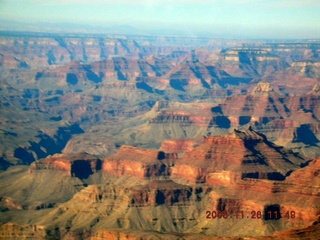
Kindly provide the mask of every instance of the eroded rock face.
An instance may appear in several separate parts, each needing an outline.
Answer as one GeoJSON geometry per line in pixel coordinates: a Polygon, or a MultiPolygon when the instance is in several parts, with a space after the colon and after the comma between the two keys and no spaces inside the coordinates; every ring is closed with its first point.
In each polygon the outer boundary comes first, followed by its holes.
{"type": "Polygon", "coordinates": [[[129,187],[101,186],[89,186],[88,188],[84,189],[78,194],[74,197],[76,199],[90,203],[101,203],[111,201],[122,201],[122,204],[127,205],[127,207],[142,207],[164,205],[170,206],[175,205],[183,205],[190,204],[190,202],[194,200],[195,196],[200,192],[192,188],[184,185],[178,184],[170,180],[161,181],[157,180],[154,180],[149,183],[141,186],[129,187]]]}
{"type": "MultiPolygon", "coordinates": [[[[317,203],[319,199],[318,168],[318,159],[301,168],[299,164],[307,162],[303,158],[267,141],[265,136],[250,129],[246,131],[240,131],[236,130],[231,134],[225,136],[207,137],[202,144],[188,152],[181,158],[170,162],[166,153],[161,151],[141,149],[123,145],[116,154],[111,155],[104,160],[101,180],[96,178],[97,183],[87,186],[73,196],[71,200],[56,206],[52,206],[52,211],[40,220],[45,225],[47,236],[53,236],[78,238],[85,236],[89,238],[122,236],[119,232],[129,230],[134,232],[133,237],[139,236],[142,231],[162,231],[164,235],[176,230],[182,232],[192,229],[201,239],[203,232],[207,236],[231,236],[236,229],[235,222],[243,221],[248,223],[240,230],[245,236],[258,236],[272,233],[274,224],[280,229],[297,228],[304,228],[314,222],[320,212],[317,203]],[[267,180],[275,173],[286,175],[282,171],[294,171],[283,181],[267,180]],[[159,163],[169,166],[165,175],[159,175],[159,163]],[[87,226],[95,226],[92,231],[85,230],[87,226]],[[64,226],[70,223],[71,229],[56,226],[64,226]],[[227,220],[223,217],[225,213],[229,214],[227,220]],[[113,232],[108,229],[122,229],[113,232]],[[213,219],[212,216],[221,216],[217,219],[213,219]],[[222,156],[222,152],[226,154],[227,159],[222,156]],[[153,176],[159,180],[152,180],[153,176]]],[[[48,168],[50,164],[53,171],[72,170],[72,165],[78,160],[86,161],[91,164],[92,171],[97,170],[96,163],[91,155],[69,157],[69,168],[63,168],[59,161],[63,160],[61,155],[45,159],[42,165],[33,164],[33,168],[48,168]]],[[[0,230],[0,234],[4,233],[8,230],[0,230]]],[[[13,231],[19,232],[21,230],[11,229],[13,231]]]]}
{"type": "Polygon", "coordinates": [[[62,86],[81,87],[81,88],[95,84],[101,83],[105,85],[105,87],[108,83],[110,88],[111,84],[119,80],[121,85],[121,81],[131,81],[132,85],[139,89],[143,89],[152,93],[153,90],[144,80],[148,78],[153,78],[160,77],[170,70],[171,66],[168,62],[159,60],[142,60],[118,57],[106,60],[99,61],[89,64],[80,64],[79,61],[71,61],[69,64],[37,73],[34,78],[39,82],[45,82],[54,79],[58,81],[58,85],[62,86]],[[136,84],[133,80],[140,81],[136,84]]]}
{"type": "Polygon", "coordinates": [[[51,170],[66,171],[70,176],[77,177],[83,179],[87,178],[95,172],[101,170],[102,164],[101,160],[90,155],[83,153],[81,154],[56,154],[45,159],[37,161],[31,164],[29,171],[31,173],[35,171],[46,170],[46,169],[51,170]]]}
{"type": "Polygon", "coordinates": [[[294,170],[299,168],[306,163],[307,159],[284,148],[269,142],[265,136],[250,129],[244,131],[234,130],[234,132],[227,135],[206,137],[203,144],[196,147],[191,148],[191,142],[187,141],[175,141],[169,140],[164,142],[162,149],[164,152],[160,151],[141,149],[128,146],[122,146],[118,152],[104,159],[103,168],[104,172],[120,176],[128,174],[142,178],[165,176],[181,177],[196,182],[204,182],[214,185],[229,185],[240,179],[249,178],[276,180],[284,180],[289,173],[294,170]],[[180,154],[184,152],[184,156],[180,154]]]}
{"type": "Polygon", "coordinates": [[[274,92],[274,90],[271,85],[272,84],[268,83],[261,82],[253,89],[252,93],[266,92],[266,93],[270,92],[274,92]]]}
{"type": "Polygon", "coordinates": [[[294,172],[288,177],[287,181],[295,185],[295,187],[290,191],[295,191],[300,192],[306,194],[312,194],[316,195],[320,193],[320,189],[318,189],[320,184],[320,160],[319,158],[317,159],[312,161],[305,167],[301,169],[299,169],[294,172]],[[313,186],[316,188],[310,188],[312,189],[305,188],[306,184],[308,186],[313,186]]]}
{"type": "MultiPolygon", "coordinates": [[[[37,36],[36,35],[32,37],[25,36],[27,37],[14,36],[6,37],[2,36],[0,40],[0,51],[5,54],[6,59],[12,56],[18,61],[23,61],[28,65],[32,67],[43,67],[57,64],[58,65],[65,64],[73,60],[89,61],[92,62],[107,58],[110,56],[130,54],[132,56],[136,55],[141,51],[139,46],[136,42],[132,40],[89,37],[84,39],[76,37],[53,36],[49,37],[37,36]]],[[[8,60],[3,63],[11,67],[15,67],[15,64],[10,65],[8,60]]]]}
{"type": "Polygon", "coordinates": [[[277,180],[284,180],[285,176],[291,171],[300,167],[307,160],[302,157],[295,154],[283,148],[268,142],[265,136],[250,129],[243,132],[236,130],[232,133],[228,135],[222,136],[206,137],[205,143],[185,154],[183,158],[178,161],[172,169],[172,175],[189,179],[195,181],[201,181],[209,183],[226,183],[241,178],[255,178],[277,180]]]}
{"type": "Polygon", "coordinates": [[[196,143],[190,140],[177,140],[171,139],[173,140],[164,140],[161,145],[160,149],[165,152],[172,153],[176,153],[187,152],[191,151],[196,143]]]}
{"type": "Polygon", "coordinates": [[[294,62],[290,65],[293,67],[298,71],[304,76],[310,78],[318,78],[320,75],[320,62],[308,61],[296,61],[298,62],[294,62]]]}
{"type": "Polygon", "coordinates": [[[120,176],[127,175],[131,175],[136,176],[140,178],[147,178],[161,176],[169,176],[170,174],[171,160],[168,160],[165,153],[161,151],[149,150],[136,148],[129,146],[122,146],[118,152],[105,158],[102,167],[104,172],[120,176]]]}
{"type": "Polygon", "coordinates": [[[288,114],[284,105],[282,97],[273,91],[271,85],[266,83],[267,84],[259,84],[253,91],[246,95],[242,95],[230,97],[226,98],[222,103],[212,109],[214,115],[219,116],[223,116],[228,117],[233,126],[242,125],[257,121],[261,124],[265,124],[280,116],[287,117],[288,114]]]}
{"type": "MultiPolygon", "coordinates": [[[[238,69],[238,73],[245,75],[254,75],[258,76],[260,75],[269,74],[287,68],[289,65],[279,57],[273,54],[268,50],[262,48],[258,49],[252,48],[242,48],[228,49],[222,51],[223,59],[227,62],[235,64],[234,69],[238,69]]],[[[228,64],[225,63],[225,65],[223,65],[223,69],[228,72],[230,72],[228,68],[228,64]]]]}
{"type": "Polygon", "coordinates": [[[236,128],[250,125],[259,131],[263,132],[271,141],[288,147],[292,147],[291,143],[300,143],[301,146],[315,145],[319,142],[318,132],[319,110],[318,106],[320,99],[316,92],[317,87],[308,94],[299,96],[285,96],[277,93],[269,83],[259,83],[249,94],[229,97],[224,100],[217,106],[212,108],[213,117],[210,123],[211,129],[221,128],[224,129],[236,128]]]}
{"type": "Polygon", "coordinates": [[[171,87],[176,90],[181,91],[186,91],[187,88],[192,87],[207,88],[207,89],[211,88],[212,83],[217,82],[221,74],[220,74],[218,70],[213,67],[206,66],[198,60],[192,61],[186,61],[179,65],[174,68],[164,76],[168,80],[171,87]]]}
{"type": "MultiPolygon", "coordinates": [[[[277,238],[286,239],[303,238],[308,239],[318,239],[320,236],[320,219],[318,218],[319,219],[313,222],[313,223],[306,227],[301,229],[294,229],[281,231],[273,234],[272,235],[270,238],[271,239],[277,238]]],[[[264,238],[267,239],[269,238],[264,238]]]]}
{"type": "Polygon", "coordinates": [[[108,139],[103,138],[103,136],[98,136],[98,133],[93,136],[89,134],[80,134],[82,135],[77,135],[72,137],[68,142],[66,146],[63,150],[63,153],[68,154],[73,154],[82,153],[84,152],[92,155],[103,156],[109,155],[115,152],[116,152],[116,148],[115,143],[111,141],[108,139]]]}
{"type": "Polygon", "coordinates": [[[16,204],[18,203],[13,202],[12,198],[8,197],[1,197],[0,200],[0,207],[1,211],[12,210],[22,210],[23,208],[24,207],[20,204],[16,204]]]}

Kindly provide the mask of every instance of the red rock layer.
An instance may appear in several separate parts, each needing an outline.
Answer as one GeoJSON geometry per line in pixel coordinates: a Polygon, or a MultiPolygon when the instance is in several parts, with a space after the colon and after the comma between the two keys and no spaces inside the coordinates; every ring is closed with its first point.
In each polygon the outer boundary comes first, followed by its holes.
{"type": "Polygon", "coordinates": [[[176,153],[187,152],[191,151],[196,143],[190,140],[185,140],[172,139],[168,140],[164,140],[161,145],[160,149],[165,152],[172,153],[176,153]]]}
{"type": "Polygon", "coordinates": [[[170,180],[154,180],[149,183],[144,185],[131,187],[119,187],[103,185],[91,185],[74,196],[74,199],[88,203],[102,203],[111,200],[116,202],[122,200],[121,204],[127,205],[129,207],[140,207],[164,205],[171,206],[187,205],[196,199],[201,199],[201,193],[210,191],[208,187],[192,187],[176,183],[170,180]]]}
{"type": "Polygon", "coordinates": [[[101,160],[91,155],[83,153],[77,154],[57,154],[48,157],[44,159],[33,162],[30,167],[29,172],[31,173],[35,171],[44,170],[46,169],[63,171],[67,172],[69,176],[73,176],[81,178],[87,178],[88,176],[101,169],[101,160]]]}
{"type": "Polygon", "coordinates": [[[222,136],[206,137],[205,143],[185,154],[183,158],[178,161],[172,169],[172,176],[181,177],[195,181],[203,181],[208,183],[212,183],[233,181],[239,178],[259,178],[279,180],[283,180],[289,172],[300,167],[306,160],[281,147],[279,147],[267,141],[265,136],[250,129],[243,132],[235,130],[233,133],[222,136]]]}
{"type": "Polygon", "coordinates": [[[122,146],[117,153],[111,155],[104,159],[103,166],[103,171],[115,175],[120,176],[127,175],[125,174],[136,176],[140,178],[152,177],[161,176],[166,176],[170,175],[170,168],[171,164],[169,160],[166,159],[165,153],[160,151],[152,150],[141,149],[129,146],[122,146]]]}
{"type": "Polygon", "coordinates": [[[320,195],[320,158],[316,159],[311,162],[305,167],[301,169],[299,169],[293,172],[287,179],[287,181],[295,186],[292,190],[292,191],[299,192],[306,194],[320,195]],[[310,186],[313,188],[306,188],[306,186],[310,186]]]}
{"type": "Polygon", "coordinates": [[[153,106],[152,112],[155,116],[147,123],[152,124],[163,124],[178,123],[183,126],[187,126],[194,125],[201,127],[207,127],[210,122],[212,118],[212,111],[211,113],[212,104],[204,103],[198,103],[186,104],[174,102],[164,101],[159,101],[153,106]]]}

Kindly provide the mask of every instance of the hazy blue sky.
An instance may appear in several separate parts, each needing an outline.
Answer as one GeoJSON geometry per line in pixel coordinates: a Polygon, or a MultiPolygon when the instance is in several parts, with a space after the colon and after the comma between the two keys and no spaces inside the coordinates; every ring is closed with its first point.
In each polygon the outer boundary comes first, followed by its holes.
{"type": "Polygon", "coordinates": [[[62,22],[86,24],[101,26],[128,25],[141,29],[170,29],[187,31],[191,33],[207,32],[219,36],[268,37],[281,38],[285,37],[296,38],[320,37],[320,0],[207,0],[203,1],[199,0],[115,0],[108,1],[94,0],[0,0],[0,19],[30,22],[62,22]]]}

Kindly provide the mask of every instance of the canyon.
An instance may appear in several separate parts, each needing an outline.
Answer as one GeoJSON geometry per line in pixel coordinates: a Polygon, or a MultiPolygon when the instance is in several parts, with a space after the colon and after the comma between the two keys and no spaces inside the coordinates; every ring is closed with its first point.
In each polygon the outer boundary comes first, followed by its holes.
{"type": "Polygon", "coordinates": [[[0,32],[0,238],[11,239],[134,239],[290,239],[298,238],[319,239],[320,193],[320,64],[320,42],[316,40],[230,40],[199,37],[79,34],[27,33],[0,32]]]}

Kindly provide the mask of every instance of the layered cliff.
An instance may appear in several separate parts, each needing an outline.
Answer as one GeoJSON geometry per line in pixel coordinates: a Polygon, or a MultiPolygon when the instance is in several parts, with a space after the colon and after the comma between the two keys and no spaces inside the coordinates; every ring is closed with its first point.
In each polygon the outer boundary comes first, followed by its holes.
{"type": "Polygon", "coordinates": [[[186,61],[182,63],[174,68],[163,77],[166,78],[170,81],[170,86],[175,89],[181,91],[185,91],[189,88],[195,88],[200,87],[210,89],[213,84],[218,82],[219,78],[221,78],[221,73],[215,67],[211,66],[207,66],[201,62],[197,59],[190,61],[186,61]]]}
{"type": "Polygon", "coordinates": [[[223,59],[227,62],[222,65],[224,70],[228,73],[232,75],[235,73],[239,73],[243,76],[249,76],[253,77],[256,76],[260,76],[268,74],[271,74],[284,69],[290,66],[283,60],[278,56],[260,48],[236,48],[232,49],[223,50],[222,53],[223,59]],[[227,63],[230,62],[234,64],[234,68],[230,68],[227,63]]]}
{"type": "Polygon", "coordinates": [[[14,68],[18,66],[22,63],[26,66],[34,68],[39,67],[45,67],[51,65],[62,65],[74,60],[90,62],[108,58],[108,57],[120,55],[137,56],[142,51],[138,44],[134,40],[102,37],[93,37],[87,36],[86,38],[78,37],[67,37],[56,34],[57,35],[45,36],[35,36],[31,37],[27,36],[1,36],[0,47],[0,51],[3,55],[3,64],[10,68],[14,68]],[[16,60],[13,62],[9,62],[10,58],[16,60]]]}
{"type": "Polygon", "coordinates": [[[293,170],[298,168],[307,161],[301,156],[299,156],[281,147],[275,145],[268,141],[265,136],[250,129],[243,132],[235,129],[233,133],[223,136],[219,136],[207,137],[203,144],[186,153],[184,157],[178,161],[172,169],[172,175],[185,178],[193,181],[197,181],[215,184],[219,183],[228,185],[234,181],[245,178],[252,178],[276,180],[284,180],[287,175],[293,170]]]}
{"type": "Polygon", "coordinates": [[[172,140],[164,140],[161,145],[160,149],[165,152],[172,153],[183,153],[188,152],[192,150],[196,143],[194,141],[188,140],[170,139],[172,140]]]}
{"type": "Polygon", "coordinates": [[[122,146],[119,151],[105,158],[102,167],[103,171],[112,174],[119,176],[130,175],[136,176],[140,178],[146,178],[164,176],[170,176],[170,168],[172,164],[172,160],[164,152],[160,151],[151,150],[135,148],[130,146],[122,146]]]}
{"type": "Polygon", "coordinates": [[[102,164],[101,160],[91,155],[84,153],[77,154],[56,154],[47,158],[33,162],[30,167],[30,174],[36,171],[48,169],[49,170],[55,170],[62,171],[66,172],[69,176],[77,177],[81,179],[87,178],[94,173],[99,170],[101,170],[102,164]]]}
{"type": "Polygon", "coordinates": [[[222,128],[228,129],[241,127],[249,124],[259,131],[263,132],[270,140],[279,144],[292,147],[291,143],[300,143],[300,146],[317,146],[318,138],[319,112],[317,107],[319,99],[316,89],[305,95],[291,96],[285,96],[274,90],[270,83],[263,83],[261,82],[252,90],[247,94],[228,97],[217,106],[212,108],[213,116],[209,126],[211,129],[222,128]]]}
{"type": "Polygon", "coordinates": [[[82,88],[89,84],[96,84],[101,82],[106,83],[115,82],[116,80],[125,81],[142,80],[150,78],[160,77],[169,71],[170,71],[171,67],[170,63],[157,59],[150,59],[144,60],[119,57],[115,57],[111,59],[94,62],[90,64],[80,64],[79,61],[72,61],[66,65],[36,73],[35,78],[36,81],[56,81],[58,85],[74,85],[82,88]]]}

